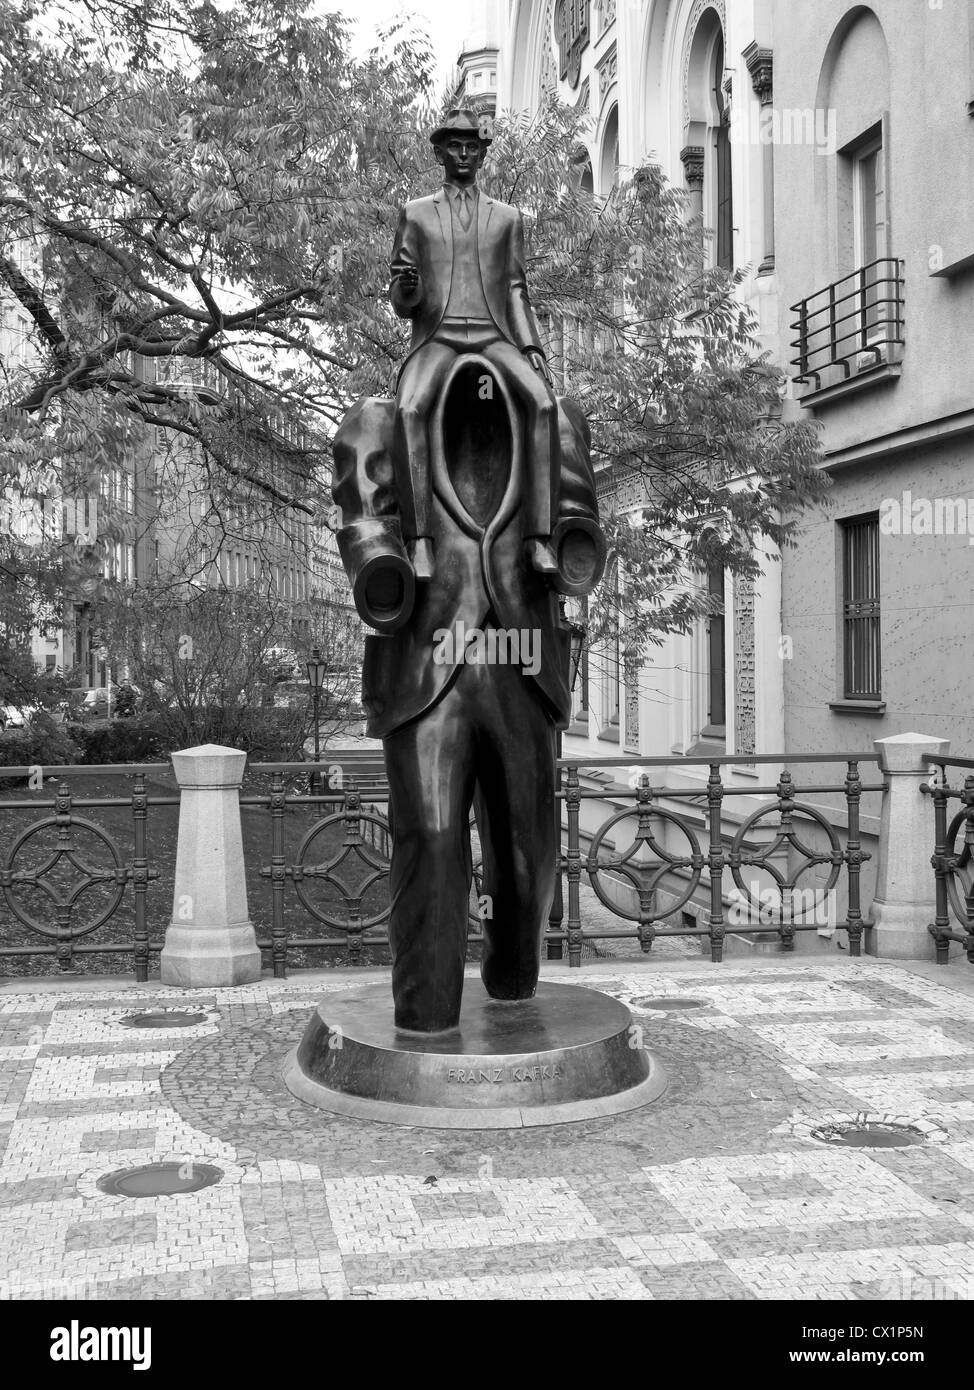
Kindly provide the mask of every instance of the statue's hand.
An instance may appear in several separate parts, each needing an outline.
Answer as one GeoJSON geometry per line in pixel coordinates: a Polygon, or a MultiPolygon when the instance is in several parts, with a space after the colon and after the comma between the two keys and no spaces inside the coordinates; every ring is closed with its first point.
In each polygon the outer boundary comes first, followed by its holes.
{"type": "Polygon", "coordinates": [[[419,267],[401,260],[393,262],[391,269],[393,276],[397,281],[400,289],[404,294],[412,294],[419,285],[419,267]]]}
{"type": "Polygon", "coordinates": [[[553,387],[553,379],[549,368],[541,351],[534,348],[526,350],[525,355],[533,368],[536,371],[541,375],[548,385],[553,387]]]}

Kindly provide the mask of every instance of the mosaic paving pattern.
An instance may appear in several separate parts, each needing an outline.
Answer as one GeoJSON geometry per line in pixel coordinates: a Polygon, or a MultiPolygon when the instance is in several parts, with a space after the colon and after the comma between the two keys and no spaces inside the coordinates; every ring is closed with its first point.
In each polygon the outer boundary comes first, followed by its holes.
{"type": "Polygon", "coordinates": [[[280,1065],[322,992],[359,987],[364,977],[327,975],[184,995],[156,986],[45,987],[34,981],[0,986],[0,1298],[743,1299],[971,1298],[974,1294],[974,973],[952,968],[935,977],[906,965],[871,961],[703,963],[698,959],[616,963],[580,973],[549,966],[547,977],[606,989],[632,1007],[640,1042],[661,1058],[670,1082],[661,1100],[634,1114],[541,1130],[464,1133],[401,1128],[327,1116],[301,1105],[280,1084],[280,1065]],[[224,1180],[193,1194],[135,1199],[103,1194],[97,1180],[116,1169],[165,1159],[218,1165],[224,1180]],[[928,1139],[909,1149],[847,1150],[817,1143],[813,1128],[864,1112],[922,1127],[928,1139]],[[125,1026],[126,1015],[159,1006],[204,1012],[204,1022],[172,1030],[125,1026]],[[706,1007],[671,1013],[646,1007],[661,996],[693,996],[706,1007]]]}

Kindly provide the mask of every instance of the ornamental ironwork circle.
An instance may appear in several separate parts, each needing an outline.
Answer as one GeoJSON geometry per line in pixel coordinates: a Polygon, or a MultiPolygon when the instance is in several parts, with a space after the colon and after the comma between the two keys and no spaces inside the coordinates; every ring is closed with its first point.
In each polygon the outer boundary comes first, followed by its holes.
{"type": "Polygon", "coordinates": [[[823,813],[805,803],[794,803],[787,812],[789,823],[786,827],[778,826],[773,840],[758,854],[741,854],[741,846],[751,829],[766,816],[782,813],[779,805],[772,804],[756,810],[740,825],[732,840],[728,856],[728,862],[735,885],[757,915],[766,910],[766,905],[755,899],[742,877],[742,866],[763,869],[774,881],[784,902],[784,894],[794,892],[802,874],[815,865],[827,863],[831,866],[827,882],[815,885],[814,891],[822,893],[824,902],[838,883],[844,858],[842,847],[836,832],[823,813]],[[791,817],[805,816],[820,827],[828,840],[828,852],[818,852],[804,843],[790,826],[791,817]],[[768,859],[786,846],[791,846],[805,861],[795,873],[787,877],[768,859]]]}
{"type": "Polygon", "coordinates": [[[655,805],[625,808],[604,822],[591,842],[585,866],[592,886],[600,901],[616,915],[628,920],[644,923],[660,920],[673,914],[689,901],[700,881],[705,861],[694,833],[674,814],[655,805]],[[686,856],[671,855],[656,839],[652,828],[637,830],[632,844],[625,853],[607,860],[599,860],[599,852],[603,843],[615,826],[634,818],[639,825],[640,817],[664,821],[676,828],[689,841],[690,853],[686,856]],[[628,910],[609,897],[599,879],[601,872],[611,872],[629,881],[638,894],[641,907],[637,910],[628,910]],[[659,910],[651,910],[650,905],[662,878],[677,870],[690,870],[689,881],[683,894],[659,910]],[[633,861],[642,844],[648,846],[658,857],[657,861],[633,861]]]}
{"type": "Polygon", "coordinates": [[[210,1015],[204,1012],[171,1008],[131,1014],[118,1020],[119,1026],[142,1029],[149,1028],[153,1029],[193,1027],[210,1021],[210,1015]]]}
{"type": "Polygon", "coordinates": [[[361,932],[385,922],[389,912],[388,903],[369,917],[350,916],[345,918],[333,916],[314,903],[305,890],[305,881],[309,879],[329,883],[347,904],[360,904],[365,894],[389,872],[389,860],[382,857],[361,837],[362,823],[372,824],[388,835],[389,826],[385,819],[372,813],[361,811],[353,812],[339,811],[317,822],[306,834],[300,843],[292,870],[293,879],[299,901],[316,920],[335,930],[361,932]],[[321,863],[306,865],[306,859],[315,841],[335,825],[345,825],[353,818],[359,827],[357,840],[343,842],[335,854],[321,863]],[[334,871],[353,854],[372,870],[353,893],[334,871]]]}
{"type": "Polygon", "coordinates": [[[223,1171],[215,1166],[188,1159],[182,1162],[166,1161],[117,1170],[98,1179],[96,1185],[99,1190],[109,1195],[133,1198],[144,1198],[194,1193],[217,1183],[224,1177],[223,1171]]]}
{"type": "Polygon", "coordinates": [[[21,924],[49,938],[63,940],[76,939],[94,932],[112,916],[122,899],[129,877],[128,867],[123,863],[116,844],[99,826],[84,818],[71,814],[50,816],[27,827],[14,842],[7,856],[0,864],[0,881],[6,903],[21,924]],[[57,830],[58,843],[42,864],[32,869],[16,869],[16,859],[32,839],[51,829],[57,830]],[[101,884],[114,884],[109,900],[93,921],[78,925],[73,919],[77,903],[84,893],[101,884]],[[42,893],[61,920],[54,925],[38,920],[17,901],[15,893],[18,888],[25,888],[42,893]],[[111,864],[99,869],[84,859],[73,838],[77,830],[93,837],[111,855],[111,864]],[[44,879],[63,862],[68,863],[83,877],[71,892],[61,891],[44,879]]]}
{"type": "Polygon", "coordinates": [[[966,839],[959,853],[953,852],[958,832],[963,827],[967,827],[968,813],[966,808],[955,815],[948,828],[946,836],[944,862],[947,870],[946,885],[951,908],[958,922],[967,930],[970,923],[965,900],[974,896],[974,870],[970,844],[966,839]]]}

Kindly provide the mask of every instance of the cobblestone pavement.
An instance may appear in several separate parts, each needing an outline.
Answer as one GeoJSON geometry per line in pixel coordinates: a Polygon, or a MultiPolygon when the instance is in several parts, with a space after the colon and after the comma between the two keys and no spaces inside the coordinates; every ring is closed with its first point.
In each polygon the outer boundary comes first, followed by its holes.
{"type": "Polygon", "coordinates": [[[382,972],[325,972],[234,989],[190,992],[112,981],[5,981],[0,991],[0,1296],[11,1298],[369,1298],[748,1299],[970,1298],[974,1289],[974,969],[838,959],[767,958],[714,966],[698,957],[545,967],[546,978],[600,987],[631,1005],[641,1041],[661,1059],[670,1081],[662,1098],[639,1112],[585,1123],[529,1130],[464,1133],[392,1126],[327,1116],[293,1099],[280,1083],[280,1066],[321,994],[357,987],[382,972]],[[95,1185],[106,1173],[163,1159],[213,1164],[223,1180],[194,1194],[136,1199],[109,1195],[95,1185]],[[838,1148],[812,1136],[817,1128],[859,1114],[913,1126],[923,1138],[911,1148],[838,1148]],[[126,1026],[128,1014],[159,1007],[201,1013],[194,1025],[172,1030],[126,1026]],[[692,1012],[647,1008],[658,997],[693,996],[706,1006],[692,1012]]]}

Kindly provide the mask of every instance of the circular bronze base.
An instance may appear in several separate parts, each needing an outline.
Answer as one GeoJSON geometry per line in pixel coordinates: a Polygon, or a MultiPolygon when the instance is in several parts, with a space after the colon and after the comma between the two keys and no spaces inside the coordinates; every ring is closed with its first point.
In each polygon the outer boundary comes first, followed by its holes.
{"type": "Polygon", "coordinates": [[[544,983],[530,1001],[500,1001],[489,998],[479,981],[467,980],[459,1027],[427,1036],[395,1027],[390,985],[370,986],[339,997],[328,996],[314,1013],[297,1048],[286,1059],[283,1076],[288,1089],[300,1099],[323,1110],[359,1118],[423,1127],[476,1129],[528,1127],[586,1120],[633,1110],[658,1098],[667,1083],[658,1061],[642,1047],[628,1009],[614,999],[590,988],[544,983]]]}

